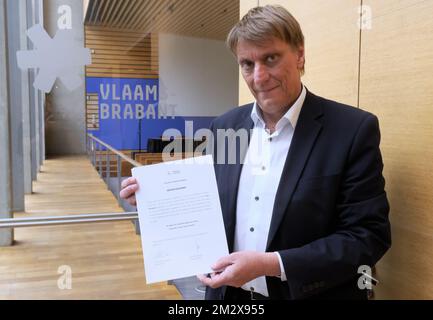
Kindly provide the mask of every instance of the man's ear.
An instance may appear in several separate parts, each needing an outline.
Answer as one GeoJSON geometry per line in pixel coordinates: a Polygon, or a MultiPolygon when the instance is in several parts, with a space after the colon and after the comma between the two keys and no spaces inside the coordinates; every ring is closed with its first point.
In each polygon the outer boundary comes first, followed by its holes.
{"type": "Polygon", "coordinates": [[[305,64],[305,51],[304,46],[300,46],[297,50],[298,54],[298,58],[297,65],[299,70],[303,69],[303,68],[305,64]]]}

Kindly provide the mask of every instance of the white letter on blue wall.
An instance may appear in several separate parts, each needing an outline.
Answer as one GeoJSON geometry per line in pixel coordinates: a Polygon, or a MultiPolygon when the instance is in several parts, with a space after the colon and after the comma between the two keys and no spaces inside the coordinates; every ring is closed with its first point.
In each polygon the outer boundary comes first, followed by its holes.
{"type": "Polygon", "coordinates": [[[114,120],[116,119],[121,120],[120,112],[120,108],[121,108],[119,104],[113,104],[112,107],[112,119],[114,120]]]}
{"type": "Polygon", "coordinates": [[[110,115],[109,110],[109,105],[105,103],[101,103],[100,106],[100,114],[101,120],[105,120],[109,118],[110,115]]]}
{"type": "Polygon", "coordinates": [[[146,100],[150,101],[149,100],[150,93],[151,94],[153,94],[153,101],[156,101],[157,99],[157,86],[155,85],[151,86],[153,87],[147,86],[146,87],[146,100]]]}
{"type": "Polygon", "coordinates": [[[144,105],[140,104],[136,104],[136,119],[140,120],[144,119],[145,115],[144,110],[144,105]]]}
{"type": "Polygon", "coordinates": [[[156,115],[155,106],[153,104],[149,104],[148,107],[146,115],[147,119],[151,119],[150,118],[152,115],[152,119],[156,119],[156,115]]]}

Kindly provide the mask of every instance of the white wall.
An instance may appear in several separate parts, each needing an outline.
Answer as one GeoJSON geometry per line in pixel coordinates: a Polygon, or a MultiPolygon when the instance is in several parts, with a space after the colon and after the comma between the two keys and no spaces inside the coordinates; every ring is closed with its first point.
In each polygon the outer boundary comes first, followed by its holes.
{"type": "Polygon", "coordinates": [[[218,116],[238,105],[238,88],[239,84],[238,67],[235,59],[223,41],[203,39],[166,34],[159,34],[160,89],[160,100],[164,103],[176,105],[176,116],[218,116]]]}

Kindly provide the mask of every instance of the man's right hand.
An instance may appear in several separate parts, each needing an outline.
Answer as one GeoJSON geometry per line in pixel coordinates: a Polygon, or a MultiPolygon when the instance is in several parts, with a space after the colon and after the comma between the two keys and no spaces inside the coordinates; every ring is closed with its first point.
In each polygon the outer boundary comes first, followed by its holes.
{"type": "Polygon", "coordinates": [[[126,200],[130,205],[135,206],[136,206],[136,198],[135,193],[138,189],[139,187],[138,183],[136,179],[132,177],[122,181],[121,186],[120,196],[121,198],[126,200]]]}

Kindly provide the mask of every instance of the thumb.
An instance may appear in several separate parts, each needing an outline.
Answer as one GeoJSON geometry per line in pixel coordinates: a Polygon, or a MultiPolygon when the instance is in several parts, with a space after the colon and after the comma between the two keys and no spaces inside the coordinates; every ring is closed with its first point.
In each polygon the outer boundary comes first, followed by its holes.
{"type": "Polygon", "coordinates": [[[221,258],[217,260],[218,261],[211,266],[211,267],[215,272],[219,272],[224,270],[225,268],[229,266],[233,263],[230,255],[221,258]]]}

